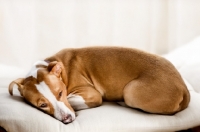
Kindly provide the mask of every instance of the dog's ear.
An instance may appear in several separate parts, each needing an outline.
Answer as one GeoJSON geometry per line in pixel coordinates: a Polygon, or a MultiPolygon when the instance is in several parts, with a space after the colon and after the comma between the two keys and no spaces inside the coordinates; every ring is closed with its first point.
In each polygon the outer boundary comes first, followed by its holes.
{"type": "Polygon", "coordinates": [[[53,74],[59,78],[60,78],[61,73],[63,68],[63,66],[62,62],[52,61],[54,62],[50,62],[48,66],[48,71],[49,69],[50,74],[53,74]]]}
{"type": "Polygon", "coordinates": [[[15,84],[18,86],[18,89],[21,95],[22,96],[23,96],[23,92],[24,86],[22,84],[24,80],[24,78],[20,78],[18,79],[17,79],[11,82],[9,86],[9,91],[10,95],[13,95],[13,88],[15,84]]]}

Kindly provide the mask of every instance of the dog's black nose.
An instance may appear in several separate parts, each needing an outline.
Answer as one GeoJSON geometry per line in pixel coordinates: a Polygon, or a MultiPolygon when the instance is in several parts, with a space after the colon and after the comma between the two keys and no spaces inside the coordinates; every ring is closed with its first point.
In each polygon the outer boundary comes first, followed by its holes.
{"type": "Polygon", "coordinates": [[[71,121],[70,122],[72,121],[72,116],[71,115],[67,115],[67,119],[71,121]]]}
{"type": "Polygon", "coordinates": [[[72,116],[69,114],[67,115],[63,118],[62,122],[67,124],[68,123],[72,122],[72,116]]]}

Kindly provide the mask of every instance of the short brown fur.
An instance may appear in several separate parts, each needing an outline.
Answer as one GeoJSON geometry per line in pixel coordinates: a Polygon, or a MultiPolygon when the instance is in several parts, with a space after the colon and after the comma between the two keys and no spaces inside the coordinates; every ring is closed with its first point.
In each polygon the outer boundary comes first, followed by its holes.
{"type": "Polygon", "coordinates": [[[59,52],[53,56],[46,59],[46,61],[55,61],[62,62],[64,67],[64,71],[62,73],[62,78],[64,82],[67,87],[68,94],[73,93],[82,96],[86,101],[89,107],[95,107],[101,104],[102,100],[109,101],[124,101],[129,106],[134,108],[138,108],[148,112],[162,114],[173,114],[186,108],[190,100],[190,96],[186,86],[183,80],[180,75],[176,69],[170,62],[163,58],[159,56],[148,53],[135,49],[122,48],[112,47],[94,47],[92,48],[70,49],[65,49],[59,52]],[[93,91],[94,94],[90,93],[93,91]]]}

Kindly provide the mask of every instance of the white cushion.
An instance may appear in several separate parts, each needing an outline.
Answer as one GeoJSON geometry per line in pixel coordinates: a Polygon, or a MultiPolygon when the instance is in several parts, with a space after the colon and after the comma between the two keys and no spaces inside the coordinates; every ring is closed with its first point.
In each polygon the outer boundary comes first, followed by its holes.
{"type": "Polygon", "coordinates": [[[0,126],[4,127],[8,131],[15,132],[19,131],[20,132],[66,132],[120,132],[139,131],[137,132],[146,131],[156,131],[161,132],[182,130],[196,126],[200,124],[200,113],[199,115],[200,107],[200,94],[190,90],[191,96],[191,101],[188,108],[172,116],[158,115],[145,113],[137,110],[120,106],[115,103],[104,102],[102,106],[96,108],[79,111],[77,113],[77,117],[75,121],[69,124],[65,124],[27,104],[24,102],[23,98],[18,95],[16,96],[10,96],[7,91],[7,89],[3,89],[6,91],[1,90],[0,97],[0,126]]]}

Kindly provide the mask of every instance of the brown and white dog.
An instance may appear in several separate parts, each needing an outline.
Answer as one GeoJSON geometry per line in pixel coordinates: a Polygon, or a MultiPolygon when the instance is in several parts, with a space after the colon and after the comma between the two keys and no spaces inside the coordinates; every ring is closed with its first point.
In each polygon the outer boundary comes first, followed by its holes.
{"type": "Polygon", "coordinates": [[[190,100],[190,96],[186,86],[183,80],[178,72],[172,64],[164,58],[148,53],[139,50],[133,49],[113,47],[95,47],[91,48],[69,49],[62,50],[56,54],[42,61],[37,61],[26,78],[21,78],[14,81],[9,85],[9,91],[12,96],[13,85],[17,84],[21,95],[30,103],[48,114],[53,116],[64,123],[72,122],[75,118],[75,114],[74,110],[78,110],[100,106],[103,101],[110,101],[123,102],[130,107],[140,109],[147,112],[159,114],[174,114],[186,108],[190,100]]]}

